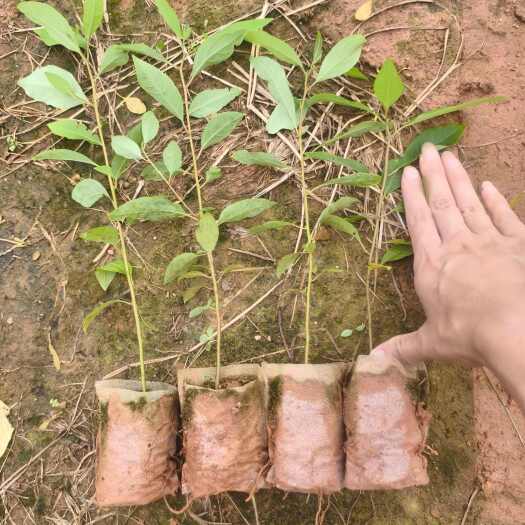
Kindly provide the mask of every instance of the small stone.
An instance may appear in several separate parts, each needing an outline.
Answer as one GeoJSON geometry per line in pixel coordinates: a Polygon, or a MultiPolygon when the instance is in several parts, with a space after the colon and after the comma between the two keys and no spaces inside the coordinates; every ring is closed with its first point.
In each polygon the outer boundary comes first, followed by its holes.
{"type": "Polygon", "coordinates": [[[12,325],[14,322],[13,317],[11,316],[9,316],[6,321],[8,325],[12,325]]]}
{"type": "Polygon", "coordinates": [[[41,254],[39,251],[35,251],[32,255],[32,259],[33,261],[37,261],[40,258],[41,254]]]}
{"type": "Polygon", "coordinates": [[[259,341],[263,338],[262,337],[261,335],[257,335],[253,338],[257,341],[259,341]]]}
{"type": "Polygon", "coordinates": [[[73,175],[72,179],[71,179],[74,184],[78,183],[81,179],[81,176],[78,174],[74,174],[76,175],[73,175]]]}

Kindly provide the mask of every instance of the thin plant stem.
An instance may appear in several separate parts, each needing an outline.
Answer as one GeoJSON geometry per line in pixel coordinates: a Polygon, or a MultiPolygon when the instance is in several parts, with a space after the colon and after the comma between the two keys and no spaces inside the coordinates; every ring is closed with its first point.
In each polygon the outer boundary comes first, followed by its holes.
{"type": "MultiPolygon", "coordinates": [[[[129,262],[125,237],[122,224],[117,221],[116,226],[119,235],[120,245],[120,249],[125,270],[130,296],[136,331],[137,342],[139,353],[141,387],[143,392],[147,391],[145,367],[143,336],[139,310],[136,297],[135,287],[132,275],[131,266],[129,262]]],[[[104,137],[98,102],[98,95],[96,83],[99,79],[95,69],[92,72],[90,63],[87,55],[82,54],[82,59],[86,66],[92,89],[92,103],[95,115],[98,133],[103,153],[105,164],[110,167],[109,157],[104,137]]],[[[115,184],[111,175],[106,175],[110,189],[112,205],[114,209],[118,208],[118,202],[115,184]]]]}
{"type": "MultiPolygon", "coordinates": [[[[383,175],[382,183],[378,199],[372,240],[372,244],[369,255],[368,262],[366,284],[366,294],[367,308],[368,328],[369,348],[370,352],[374,347],[372,324],[372,300],[370,290],[370,279],[372,271],[372,263],[378,264],[379,251],[378,247],[379,241],[379,235],[384,206],[384,197],[385,187],[387,179],[391,139],[390,126],[390,122],[387,114],[385,118],[386,127],[385,130],[385,149],[383,175]]],[[[374,268],[374,274],[376,280],[377,278],[377,268],[374,268]]]]}
{"type": "MultiPolygon", "coordinates": [[[[185,110],[185,122],[183,124],[188,135],[192,159],[193,174],[199,209],[199,217],[203,216],[203,202],[196,151],[193,139],[191,121],[189,113],[189,105],[188,86],[185,79],[183,69],[183,61],[181,60],[179,67],[179,72],[183,94],[185,110]]],[[[216,321],[216,371],[215,386],[218,390],[220,383],[221,353],[221,338],[222,326],[220,300],[217,277],[215,269],[213,254],[211,251],[207,251],[207,255],[209,270],[213,285],[216,321]]]]}
{"type": "Polygon", "coordinates": [[[305,176],[304,143],[303,138],[304,110],[305,102],[308,92],[308,86],[309,72],[306,72],[304,79],[303,95],[300,105],[300,113],[299,124],[297,128],[297,134],[300,170],[299,169],[301,186],[302,202],[304,211],[306,238],[307,236],[308,256],[307,273],[305,315],[304,325],[305,337],[304,360],[305,365],[309,363],[310,345],[310,334],[311,301],[314,263],[313,255],[312,238],[312,232],[310,227],[310,223],[308,199],[308,189],[305,176]]]}

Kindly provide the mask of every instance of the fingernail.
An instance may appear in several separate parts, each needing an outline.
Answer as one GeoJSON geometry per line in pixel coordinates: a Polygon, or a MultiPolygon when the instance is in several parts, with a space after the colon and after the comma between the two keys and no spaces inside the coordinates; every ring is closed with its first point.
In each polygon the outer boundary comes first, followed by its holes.
{"type": "Polygon", "coordinates": [[[490,191],[494,190],[495,187],[494,186],[490,181],[486,180],[487,181],[483,181],[481,185],[481,190],[484,191],[490,191]]]}
{"type": "Polygon", "coordinates": [[[427,142],[423,144],[422,149],[422,153],[425,153],[432,152],[436,151],[436,148],[434,144],[429,142],[427,142]]]}
{"type": "Polygon", "coordinates": [[[403,172],[403,177],[411,178],[414,179],[418,177],[419,177],[419,173],[417,169],[411,166],[409,166],[405,168],[403,172]]]}
{"type": "Polygon", "coordinates": [[[386,355],[386,352],[383,346],[384,345],[379,345],[370,351],[370,355],[373,355],[379,357],[386,355]]]}

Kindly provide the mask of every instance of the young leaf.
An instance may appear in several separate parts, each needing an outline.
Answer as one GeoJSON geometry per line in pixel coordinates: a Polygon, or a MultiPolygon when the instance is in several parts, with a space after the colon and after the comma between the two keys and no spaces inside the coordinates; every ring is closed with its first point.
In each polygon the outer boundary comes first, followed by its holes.
{"type": "Polygon", "coordinates": [[[208,310],[212,308],[212,305],[210,300],[207,304],[199,306],[196,307],[191,310],[189,316],[190,319],[196,318],[204,313],[208,310]]]}
{"type": "Polygon", "coordinates": [[[172,260],[167,267],[164,278],[164,284],[170,284],[173,280],[187,272],[193,265],[199,257],[199,255],[194,253],[187,252],[179,255],[172,259],[172,260]]]}
{"type": "Polygon", "coordinates": [[[408,244],[393,244],[383,255],[381,260],[381,264],[385,264],[403,259],[413,254],[412,246],[408,244]]]}
{"type": "Polygon", "coordinates": [[[323,52],[323,39],[322,34],[318,31],[317,30],[312,57],[312,64],[314,65],[318,63],[322,58],[323,52]]]}
{"type": "Polygon", "coordinates": [[[334,215],[329,214],[325,216],[323,220],[323,224],[327,225],[341,232],[357,237],[359,236],[358,230],[356,228],[351,222],[344,218],[334,215]]]}
{"type": "Polygon", "coordinates": [[[129,58],[129,54],[118,45],[113,45],[107,48],[100,62],[99,69],[99,73],[102,74],[109,72],[119,67],[124,65],[128,62],[129,58]]]}
{"type": "Polygon", "coordinates": [[[356,173],[358,174],[331,179],[327,181],[319,186],[320,187],[331,185],[342,185],[360,187],[368,187],[372,186],[377,185],[381,182],[381,176],[376,174],[368,173],[356,173]]]}
{"type": "Polygon", "coordinates": [[[167,0],[155,0],[156,6],[161,16],[166,24],[174,33],[179,39],[183,40],[184,38],[182,27],[180,23],[179,19],[176,13],[169,4],[167,0]]]}
{"type": "Polygon", "coordinates": [[[218,114],[208,122],[202,133],[201,140],[201,147],[203,150],[221,141],[231,133],[244,117],[244,114],[239,112],[224,112],[218,114]]]}
{"type": "Polygon", "coordinates": [[[497,96],[492,97],[484,97],[449,106],[442,107],[427,111],[420,114],[408,121],[407,125],[413,125],[447,114],[478,106],[484,104],[495,104],[503,102],[507,100],[507,97],[497,96]]]}
{"type": "Polygon", "coordinates": [[[338,134],[334,137],[323,144],[330,144],[346,138],[356,138],[361,136],[367,133],[370,133],[382,131],[386,128],[386,124],[383,122],[370,120],[361,122],[338,134]]]}
{"type": "Polygon", "coordinates": [[[213,113],[216,113],[238,97],[241,92],[240,88],[207,89],[197,95],[191,102],[189,109],[189,114],[193,117],[198,118],[205,117],[213,113]]]}
{"type": "Polygon", "coordinates": [[[414,138],[408,146],[402,156],[389,162],[388,171],[389,175],[385,185],[385,193],[388,194],[400,188],[401,175],[399,171],[403,168],[413,163],[420,155],[423,144],[429,142],[433,144],[440,150],[457,143],[460,139],[464,131],[464,125],[458,124],[452,124],[450,125],[426,129],[414,138]]]}
{"type": "Polygon", "coordinates": [[[37,101],[45,103],[53,107],[65,110],[80,105],[87,99],[80,86],[70,72],[53,65],[48,65],[37,69],[27,76],[19,80],[18,84],[25,92],[28,96],[37,101]],[[56,88],[50,81],[48,74],[51,74],[61,78],[69,87],[70,94],[65,93],[61,90],[56,88]]]}
{"type": "Polygon", "coordinates": [[[95,276],[101,288],[106,292],[109,287],[117,273],[103,270],[97,268],[95,271],[95,276]]]}
{"type": "Polygon", "coordinates": [[[182,163],[182,152],[178,144],[174,141],[170,141],[164,150],[162,155],[164,164],[170,176],[181,169],[182,163]]]}
{"type": "Polygon", "coordinates": [[[285,221],[274,220],[272,221],[268,221],[262,224],[253,227],[249,229],[249,233],[253,235],[258,235],[264,232],[274,230],[280,230],[294,225],[293,223],[285,221]]]}
{"type": "Polygon", "coordinates": [[[194,78],[203,70],[209,66],[218,64],[228,59],[233,54],[235,45],[239,38],[239,33],[222,31],[211,36],[202,43],[197,50],[195,57],[190,79],[194,78]]]}
{"type": "Polygon", "coordinates": [[[118,135],[111,138],[111,145],[114,152],[118,155],[126,159],[131,160],[138,160],[142,159],[142,154],[139,146],[132,140],[128,136],[118,135]]]}
{"type": "Polygon", "coordinates": [[[158,68],[149,64],[134,56],[133,60],[135,67],[138,82],[141,87],[145,91],[182,122],[184,113],[183,106],[183,101],[178,89],[170,78],[158,68]]]}
{"type": "Polygon", "coordinates": [[[211,166],[206,172],[206,183],[209,183],[221,177],[222,173],[221,169],[217,166],[211,166]]]}
{"type": "Polygon", "coordinates": [[[339,211],[345,209],[349,208],[359,201],[356,198],[348,196],[344,196],[327,206],[322,212],[319,218],[320,223],[322,224],[326,216],[334,214],[339,211]]]}
{"type": "Polygon", "coordinates": [[[300,253],[291,253],[279,259],[276,269],[276,276],[280,277],[290,268],[292,267],[300,256],[300,253]]]}
{"type": "Polygon", "coordinates": [[[219,227],[213,215],[206,213],[200,218],[196,233],[196,237],[197,241],[203,250],[207,252],[210,252],[214,250],[218,241],[219,235],[219,227]]]}
{"type": "Polygon", "coordinates": [[[350,107],[362,111],[369,113],[373,113],[372,109],[366,105],[360,102],[347,99],[343,97],[330,93],[318,93],[307,99],[305,103],[305,107],[309,109],[313,105],[319,103],[331,103],[336,105],[340,105],[346,107],[350,107]]]}
{"type": "Polygon", "coordinates": [[[79,53],[80,49],[77,37],[73,29],[63,15],[46,3],[33,1],[25,1],[17,4],[17,9],[25,15],[31,21],[44,29],[49,41],[51,40],[55,43],[59,43],[71,51],[79,53]]]}
{"type": "Polygon", "coordinates": [[[274,206],[276,203],[267,199],[259,198],[252,198],[238,201],[231,204],[224,208],[219,217],[218,223],[221,224],[241,221],[241,220],[254,217],[274,206]]]}
{"type": "Polygon", "coordinates": [[[318,74],[315,81],[317,83],[325,81],[339,76],[345,73],[353,67],[358,62],[361,52],[363,46],[366,41],[365,37],[361,35],[354,35],[344,38],[336,43],[334,47],[327,54],[322,63],[318,74]]]}
{"type": "Polygon", "coordinates": [[[34,156],[32,160],[45,160],[68,161],[73,161],[92,165],[96,167],[96,163],[86,156],[78,152],[72,150],[66,149],[50,149],[41,152],[34,156]]]}
{"type": "Polygon", "coordinates": [[[119,242],[119,236],[118,231],[114,228],[110,226],[101,226],[99,227],[95,227],[81,234],[80,233],[80,238],[87,241],[97,242],[101,242],[105,244],[110,244],[114,246],[117,246],[119,242]]]}
{"type": "Polygon", "coordinates": [[[158,133],[160,124],[154,113],[151,111],[147,111],[149,112],[144,113],[141,119],[141,125],[143,141],[144,145],[148,143],[156,137],[158,133]]]}
{"type": "Polygon", "coordinates": [[[105,196],[109,197],[107,191],[101,183],[94,179],[82,179],[74,188],[72,192],[72,199],[84,207],[89,208],[101,198],[105,196]]]}
{"type": "Polygon", "coordinates": [[[110,213],[110,220],[134,222],[138,220],[159,221],[181,217],[185,215],[182,207],[178,204],[172,202],[164,196],[152,196],[150,197],[140,197],[130,201],[126,202],[110,213]]]}
{"type": "Polygon", "coordinates": [[[403,83],[398,73],[394,63],[391,59],[386,59],[378,73],[374,81],[373,90],[376,97],[381,103],[387,112],[391,106],[396,103],[403,93],[405,88],[403,83]]]}
{"type": "MultiPolygon", "coordinates": [[[[267,57],[257,57],[251,59],[251,64],[259,76],[268,83],[268,89],[278,104],[275,113],[279,110],[278,114],[280,125],[280,129],[293,129],[297,126],[298,120],[294,97],[293,96],[286,75],[282,66],[274,60],[267,57]]],[[[267,129],[269,132],[274,133],[277,126],[271,125],[268,122],[267,129]]]]}
{"type": "Polygon", "coordinates": [[[250,152],[246,150],[239,150],[232,153],[232,158],[238,162],[245,165],[254,165],[270,167],[279,170],[285,171],[291,169],[288,166],[272,154],[268,152],[250,152]]]}
{"type": "Polygon", "coordinates": [[[60,119],[47,125],[48,127],[53,134],[67,139],[86,141],[92,144],[99,145],[101,144],[99,138],[89,130],[87,128],[83,123],[72,119],[60,119]]]}
{"type": "Polygon", "coordinates": [[[337,156],[331,153],[322,151],[316,151],[312,152],[306,152],[304,155],[305,158],[320,160],[338,165],[343,166],[357,172],[367,172],[367,167],[359,161],[352,159],[348,159],[343,157],[337,156]]]}
{"type": "Polygon", "coordinates": [[[265,49],[278,59],[282,61],[299,67],[303,70],[303,66],[299,57],[293,48],[288,44],[282,40],[270,34],[263,30],[257,30],[259,31],[248,32],[245,36],[245,40],[255,45],[257,45],[265,49]]]}
{"type": "Polygon", "coordinates": [[[105,309],[114,304],[119,303],[128,304],[126,301],[118,300],[113,300],[99,304],[84,317],[82,324],[82,327],[85,334],[88,330],[91,324],[105,309]]]}
{"type": "Polygon", "coordinates": [[[82,29],[84,36],[88,39],[96,32],[102,23],[104,12],[104,0],[85,0],[84,3],[82,23],[82,29]]]}

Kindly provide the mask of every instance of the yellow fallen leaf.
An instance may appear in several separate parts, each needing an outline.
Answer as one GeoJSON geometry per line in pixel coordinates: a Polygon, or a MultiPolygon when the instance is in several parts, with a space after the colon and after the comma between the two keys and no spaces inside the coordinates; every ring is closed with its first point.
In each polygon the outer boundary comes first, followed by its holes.
{"type": "Polygon", "coordinates": [[[48,333],[48,349],[52,357],[53,363],[54,366],[57,371],[59,371],[61,367],[61,363],[60,358],[53,345],[51,341],[51,337],[48,333]]]}
{"type": "Polygon", "coordinates": [[[356,11],[354,16],[356,20],[361,21],[366,21],[372,15],[373,5],[373,0],[366,0],[356,11]]]}
{"type": "Polygon", "coordinates": [[[7,417],[9,414],[9,407],[4,403],[0,400],[0,458],[3,456],[7,449],[12,436],[14,430],[7,417]]]}
{"type": "Polygon", "coordinates": [[[131,113],[138,114],[142,114],[146,112],[146,107],[142,100],[137,97],[126,97],[124,100],[127,108],[131,113]]]}

